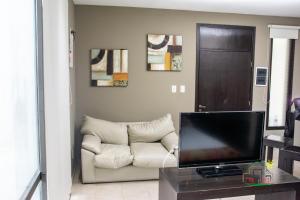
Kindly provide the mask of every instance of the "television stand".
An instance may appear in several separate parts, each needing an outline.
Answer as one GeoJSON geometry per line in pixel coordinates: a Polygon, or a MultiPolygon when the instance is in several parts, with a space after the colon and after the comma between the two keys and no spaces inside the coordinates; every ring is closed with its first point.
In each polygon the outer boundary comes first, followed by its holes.
{"type": "Polygon", "coordinates": [[[242,175],[243,173],[242,169],[236,166],[220,166],[222,167],[217,166],[215,167],[201,168],[197,168],[196,170],[198,174],[199,174],[205,178],[220,177],[227,176],[231,176],[242,175]]]}
{"type": "MultiPolygon", "coordinates": [[[[255,183],[254,184],[248,183],[240,176],[231,176],[208,179],[198,175],[195,168],[159,168],[159,200],[193,200],[218,199],[222,198],[237,197],[234,199],[245,199],[245,197],[240,197],[238,196],[255,195],[255,200],[300,200],[300,179],[296,178],[280,169],[273,167],[270,171],[272,175],[271,179],[262,178],[260,185],[255,183]]],[[[243,171],[244,173],[248,173],[252,168],[253,165],[247,164],[243,164],[239,166],[243,171]]],[[[266,168],[262,162],[259,166],[255,165],[255,169],[260,168],[261,171],[266,171],[266,168]]]]}

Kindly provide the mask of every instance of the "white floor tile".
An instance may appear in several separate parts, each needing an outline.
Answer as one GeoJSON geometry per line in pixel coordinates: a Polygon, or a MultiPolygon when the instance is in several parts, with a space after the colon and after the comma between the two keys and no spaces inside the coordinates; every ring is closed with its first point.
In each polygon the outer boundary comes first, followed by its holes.
{"type": "MultiPolygon", "coordinates": [[[[145,181],[127,182],[111,183],[89,184],[81,184],[78,173],[76,173],[73,182],[71,200],[158,200],[158,181],[145,181]]],[[[244,196],[240,197],[228,198],[224,198],[221,200],[255,200],[254,196],[244,196]]],[[[300,162],[295,162],[294,171],[294,175],[300,177],[300,162]]],[[[274,160],[273,167],[278,166],[277,162],[278,154],[278,150],[274,148],[274,160]]],[[[215,200],[220,200],[219,198],[215,200]]]]}
{"type": "Polygon", "coordinates": [[[122,190],[122,186],[121,183],[103,183],[101,184],[95,184],[95,200],[123,200],[122,190]]]}
{"type": "Polygon", "coordinates": [[[135,200],[139,199],[152,200],[158,200],[158,181],[138,181],[136,182],[127,182],[122,183],[122,189],[123,199],[126,200],[135,200]]]}
{"type": "Polygon", "coordinates": [[[90,195],[80,194],[73,194],[72,193],[71,200],[95,200],[95,199],[94,195],[90,195]]]}

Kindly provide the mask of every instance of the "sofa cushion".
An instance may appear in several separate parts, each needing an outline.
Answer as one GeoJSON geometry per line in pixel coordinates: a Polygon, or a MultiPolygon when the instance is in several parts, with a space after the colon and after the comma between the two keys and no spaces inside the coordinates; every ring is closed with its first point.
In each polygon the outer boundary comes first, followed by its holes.
{"type": "Polygon", "coordinates": [[[159,119],[149,122],[145,122],[137,124],[129,124],[128,126],[128,130],[130,141],[130,143],[137,142],[155,142],[160,140],[166,135],[171,132],[176,131],[175,130],[172,119],[170,114],[167,114],[167,115],[159,119]]]}
{"type": "Polygon", "coordinates": [[[101,144],[101,152],[100,154],[95,156],[95,166],[99,168],[117,169],[118,168],[126,166],[131,164],[133,160],[133,156],[131,155],[129,146],[125,145],[104,144],[101,144]]]}
{"type": "Polygon", "coordinates": [[[123,144],[128,145],[128,139],[127,128],[125,124],[122,124],[94,118],[87,116],[85,116],[84,122],[81,129],[81,133],[86,134],[97,134],[100,138],[103,143],[116,144],[123,144]]]}
{"type": "Polygon", "coordinates": [[[92,152],[96,154],[100,154],[101,150],[101,138],[100,140],[99,136],[93,135],[84,135],[84,137],[82,143],[82,148],[92,152]]]}
{"type": "Polygon", "coordinates": [[[165,167],[175,167],[177,166],[177,162],[176,157],[172,154],[168,154],[168,151],[163,147],[161,143],[131,143],[131,151],[134,157],[133,160],[133,165],[137,167],[159,168],[162,168],[164,160],[166,159],[165,163],[165,167]]]}
{"type": "Polygon", "coordinates": [[[169,151],[170,151],[174,152],[173,151],[178,148],[178,135],[174,132],[172,132],[168,134],[162,138],[161,142],[164,147],[169,151]]]}

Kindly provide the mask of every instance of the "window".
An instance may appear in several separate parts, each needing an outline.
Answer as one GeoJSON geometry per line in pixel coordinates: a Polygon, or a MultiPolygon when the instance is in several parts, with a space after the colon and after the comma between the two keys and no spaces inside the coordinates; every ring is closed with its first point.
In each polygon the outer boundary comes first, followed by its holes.
{"type": "Polygon", "coordinates": [[[0,64],[0,89],[1,93],[0,104],[1,115],[0,116],[1,131],[0,148],[0,176],[3,181],[0,184],[0,193],[2,199],[30,199],[33,194],[35,199],[39,199],[40,192],[35,192],[39,187],[43,192],[44,184],[41,179],[44,169],[41,164],[43,161],[42,157],[43,137],[43,113],[41,109],[43,105],[41,77],[42,65],[41,56],[42,46],[40,43],[42,34],[41,23],[41,0],[31,0],[27,1],[21,0],[10,0],[1,5],[0,16],[0,22],[2,26],[0,40],[1,45],[0,50],[1,57],[0,64]]]}
{"type": "Polygon", "coordinates": [[[289,108],[289,104],[291,100],[292,91],[293,71],[294,57],[295,41],[298,37],[298,33],[298,29],[293,30],[289,30],[283,29],[283,31],[279,29],[275,30],[271,28],[271,61],[269,85],[267,116],[267,129],[284,129],[286,120],[286,113],[289,108]],[[290,32],[296,31],[295,35],[297,36],[296,38],[290,36],[290,32]]]}
{"type": "Polygon", "coordinates": [[[42,196],[43,196],[42,193],[42,184],[41,183],[39,184],[38,185],[33,194],[31,198],[31,200],[42,200],[43,199],[42,196]]]}

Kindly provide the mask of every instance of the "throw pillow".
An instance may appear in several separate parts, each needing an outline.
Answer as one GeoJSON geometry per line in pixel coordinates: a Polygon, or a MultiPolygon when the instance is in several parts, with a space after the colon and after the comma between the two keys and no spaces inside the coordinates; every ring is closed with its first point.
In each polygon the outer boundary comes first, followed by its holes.
{"type": "Polygon", "coordinates": [[[81,133],[86,134],[97,134],[100,138],[102,143],[117,144],[123,144],[128,145],[128,139],[127,128],[125,124],[122,124],[108,121],[94,118],[87,116],[85,116],[84,122],[81,129],[81,133]]]}
{"type": "Polygon", "coordinates": [[[137,124],[129,124],[128,127],[128,131],[131,143],[136,142],[155,142],[160,140],[166,135],[174,131],[176,131],[175,130],[171,116],[171,114],[167,114],[167,115],[159,119],[148,122],[145,122],[137,124]]]}

